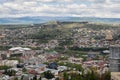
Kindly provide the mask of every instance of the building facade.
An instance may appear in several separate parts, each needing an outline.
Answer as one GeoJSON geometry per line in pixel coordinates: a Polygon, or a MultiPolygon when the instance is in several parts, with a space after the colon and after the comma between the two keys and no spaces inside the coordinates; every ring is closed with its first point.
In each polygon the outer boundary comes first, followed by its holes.
{"type": "Polygon", "coordinates": [[[120,72],[120,46],[111,46],[110,49],[110,68],[111,72],[120,72]]]}

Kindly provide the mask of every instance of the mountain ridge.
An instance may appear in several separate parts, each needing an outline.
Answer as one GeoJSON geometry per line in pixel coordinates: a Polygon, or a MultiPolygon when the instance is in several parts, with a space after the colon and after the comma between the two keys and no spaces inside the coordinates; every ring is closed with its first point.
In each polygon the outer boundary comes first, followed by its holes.
{"type": "Polygon", "coordinates": [[[36,23],[43,23],[51,21],[66,21],[71,22],[69,21],[80,22],[85,21],[89,22],[93,22],[108,23],[120,23],[120,18],[104,18],[90,17],[49,17],[43,16],[39,16],[37,17],[27,17],[13,18],[0,18],[0,24],[11,24],[22,23],[20,24],[29,23],[27,24],[31,23],[35,24],[36,23]]]}

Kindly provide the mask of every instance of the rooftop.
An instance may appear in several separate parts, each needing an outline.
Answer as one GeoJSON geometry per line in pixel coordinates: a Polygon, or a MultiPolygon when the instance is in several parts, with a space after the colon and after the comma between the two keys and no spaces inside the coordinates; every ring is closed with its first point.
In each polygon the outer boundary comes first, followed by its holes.
{"type": "Polygon", "coordinates": [[[23,51],[32,50],[30,48],[26,48],[18,47],[14,47],[9,49],[11,51],[19,50],[17,51],[23,51]]]}

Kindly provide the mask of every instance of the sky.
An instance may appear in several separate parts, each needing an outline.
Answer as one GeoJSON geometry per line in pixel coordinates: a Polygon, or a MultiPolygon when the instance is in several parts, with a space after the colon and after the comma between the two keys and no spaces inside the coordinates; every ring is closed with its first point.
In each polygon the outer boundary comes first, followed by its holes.
{"type": "Polygon", "coordinates": [[[7,18],[26,17],[33,17],[42,16],[59,17],[88,17],[92,17],[109,18],[120,18],[120,0],[0,0],[0,18],[7,18]]]}

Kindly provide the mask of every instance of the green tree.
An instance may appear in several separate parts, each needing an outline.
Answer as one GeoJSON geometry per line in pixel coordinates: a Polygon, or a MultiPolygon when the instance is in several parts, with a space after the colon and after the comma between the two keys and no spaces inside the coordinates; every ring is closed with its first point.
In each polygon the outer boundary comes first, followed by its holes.
{"type": "Polygon", "coordinates": [[[41,75],[38,80],[42,80],[41,75]]]}
{"type": "Polygon", "coordinates": [[[54,76],[50,71],[46,71],[45,73],[44,71],[44,77],[48,79],[50,79],[54,78],[54,76]]]}
{"type": "Polygon", "coordinates": [[[63,74],[63,76],[64,80],[68,80],[68,75],[65,71],[63,74]]]}
{"type": "Polygon", "coordinates": [[[23,72],[25,73],[27,70],[26,68],[23,68],[22,71],[23,72]]]}
{"type": "Polygon", "coordinates": [[[58,78],[54,79],[57,80],[61,80],[58,78]]]}
{"type": "Polygon", "coordinates": [[[106,80],[111,80],[111,72],[109,71],[105,73],[105,76],[106,80]]]}
{"type": "Polygon", "coordinates": [[[18,80],[18,78],[16,76],[14,80],[18,80]]]}
{"type": "Polygon", "coordinates": [[[17,71],[11,70],[6,70],[5,69],[4,74],[11,76],[15,76],[16,72],[17,71]]]}
{"type": "Polygon", "coordinates": [[[0,66],[0,70],[6,70],[12,67],[8,66],[4,65],[5,66],[0,66]]]}
{"type": "Polygon", "coordinates": [[[36,74],[33,78],[33,80],[37,80],[37,77],[36,74]]]}
{"type": "Polygon", "coordinates": [[[21,76],[21,80],[25,79],[24,78],[24,76],[21,76]]]}

